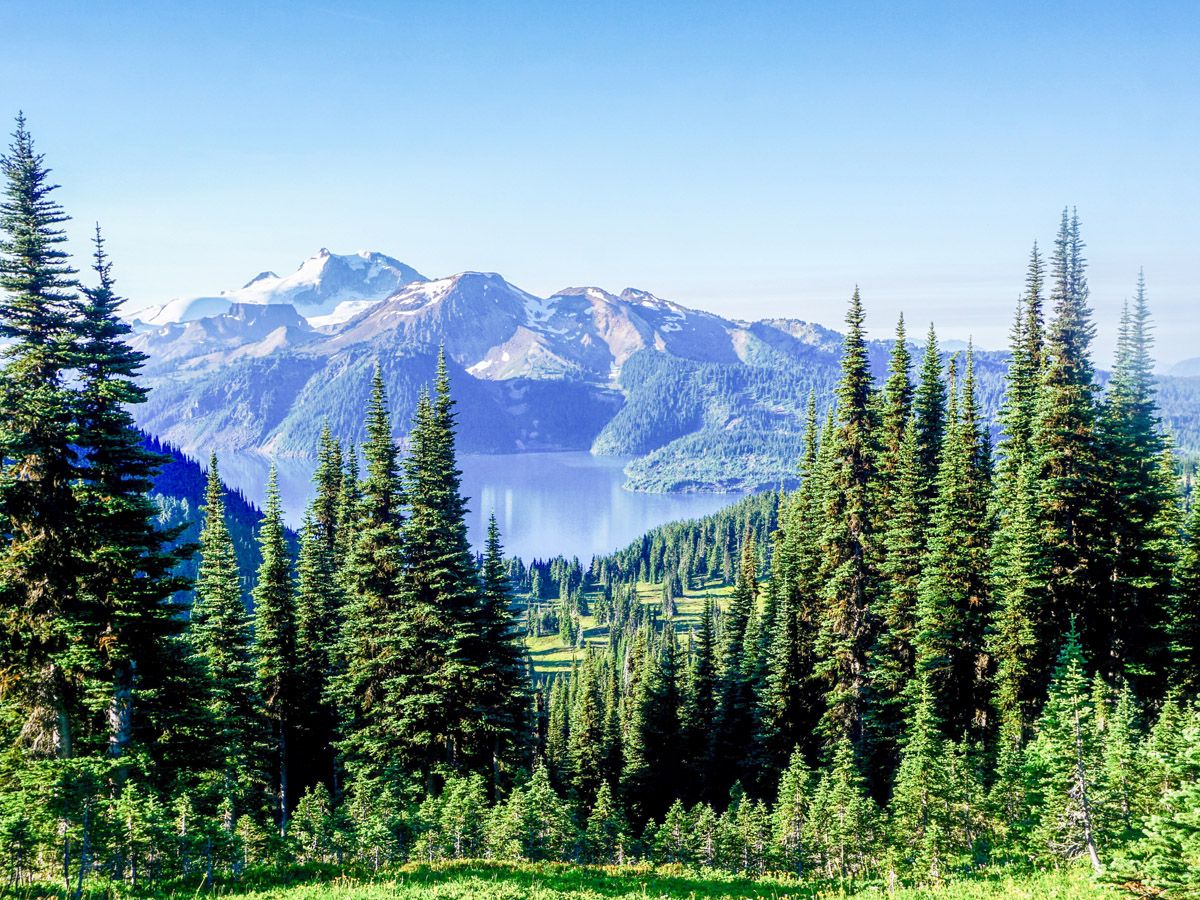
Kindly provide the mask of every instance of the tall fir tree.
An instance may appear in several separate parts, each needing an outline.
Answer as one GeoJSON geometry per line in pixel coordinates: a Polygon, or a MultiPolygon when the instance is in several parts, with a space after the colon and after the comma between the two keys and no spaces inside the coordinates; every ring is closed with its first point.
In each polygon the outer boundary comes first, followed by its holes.
{"type": "Polygon", "coordinates": [[[987,705],[984,637],[987,620],[987,575],[989,556],[988,498],[990,491],[990,447],[978,417],[972,356],[968,350],[965,376],[960,397],[955,374],[955,361],[951,360],[949,409],[938,474],[938,488],[930,526],[930,534],[919,587],[914,642],[918,678],[928,681],[938,715],[956,738],[967,728],[982,728],[986,721],[987,705]]]}
{"type": "Polygon", "coordinates": [[[99,227],[94,238],[94,286],[83,288],[78,316],[76,444],[82,457],[76,489],[81,534],[75,546],[80,595],[98,617],[95,626],[102,635],[100,664],[111,683],[107,717],[109,755],[123,756],[135,740],[151,746],[165,725],[150,714],[156,697],[160,718],[165,704],[178,702],[165,687],[172,677],[169,671],[176,664],[175,639],[182,631],[183,615],[174,595],[189,585],[173,573],[188,549],[172,546],[184,526],[164,531],[156,527],[160,510],[149,495],[164,458],[146,449],[129,408],[145,401],[147,391],[134,380],[146,357],[125,343],[132,328],[117,315],[123,300],[117,293],[99,227]]]}
{"type": "Polygon", "coordinates": [[[488,733],[491,743],[493,791],[498,788],[503,763],[515,766],[522,762],[528,748],[530,699],[526,675],[526,657],[516,631],[511,610],[511,590],[496,518],[493,513],[489,518],[481,570],[482,591],[479,618],[479,640],[484,653],[475,677],[474,686],[479,698],[479,725],[488,733]]]}
{"type": "Polygon", "coordinates": [[[213,739],[222,763],[222,794],[227,804],[223,822],[227,831],[231,830],[237,812],[255,808],[253,794],[259,786],[259,754],[262,736],[259,702],[256,696],[250,620],[243,602],[241,580],[233,543],[226,518],[223,487],[214,453],[209,462],[204,510],[204,522],[199,541],[201,559],[195,583],[195,601],[191,612],[190,641],[203,671],[207,674],[207,704],[216,728],[213,739]]]}
{"type": "Polygon", "coordinates": [[[359,489],[353,470],[347,474],[341,514],[346,516],[338,531],[347,535],[350,556],[343,565],[342,580],[346,594],[339,645],[340,666],[329,688],[342,717],[340,748],[348,774],[366,782],[406,770],[412,754],[406,753],[415,725],[400,712],[401,703],[420,703],[427,688],[404,698],[397,684],[403,654],[401,629],[400,570],[402,564],[401,505],[397,449],[393,440],[385,387],[380,369],[376,365],[367,415],[367,439],[364,449],[368,476],[359,489]]]}
{"type": "Polygon", "coordinates": [[[1159,694],[1165,685],[1163,671],[1167,653],[1166,622],[1157,600],[1169,592],[1176,534],[1163,532],[1164,513],[1177,502],[1173,477],[1164,478],[1160,461],[1166,448],[1156,410],[1151,328],[1144,276],[1139,273],[1133,309],[1126,305],[1121,323],[1115,365],[1103,403],[1101,415],[1102,473],[1106,498],[1103,529],[1108,556],[1105,583],[1111,594],[1105,610],[1107,617],[1107,651],[1112,672],[1150,686],[1159,694]]]}
{"type": "Polygon", "coordinates": [[[63,247],[66,215],[54,198],[48,170],[19,114],[9,151],[0,158],[5,185],[0,206],[0,339],[4,363],[0,373],[0,409],[4,410],[0,441],[0,603],[8,613],[3,617],[4,668],[13,674],[7,697],[22,742],[35,752],[69,759],[83,710],[79,684],[91,659],[79,659],[72,647],[94,647],[97,635],[79,632],[84,623],[95,620],[94,611],[84,610],[78,594],[71,549],[79,538],[77,508],[72,483],[77,473],[75,403],[69,372],[76,360],[77,337],[73,322],[76,300],[75,272],[63,247]]]}
{"type": "Polygon", "coordinates": [[[291,561],[287,545],[276,469],[273,463],[268,478],[266,506],[258,537],[261,559],[253,592],[254,608],[254,656],[256,664],[257,690],[272,732],[275,754],[272,770],[277,791],[275,802],[277,821],[281,835],[286,832],[290,810],[294,800],[291,781],[292,769],[293,737],[300,718],[300,673],[297,667],[297,615],[291,561]]]}
{"type": "Polygon", "coordinates": [[[1037,396],[1033,435],[1041,537],[1048,573],[1048,599],[1045,621],[1039,624],[1038,682],[1043,685],[1053,662],[1057,637],[1065,632],[1072,617],[1079,623],[1081,643],[1088,656],[1108,668],[1111,622],[1102,605],[1108,592],[1103,582],[1104,544],[1096,487],[1102,476],[1097,424],[1096,388],[1090,350],[1095,330],[1091,317],[1079,220],[1064,210],[1051,263],[1051,298],[1055,314],[1045,337],[1043,369],[1037,396]]]}
{"type": "Polygon", "coordinates": [[[403,563],[400,582],[403,595],[400,636],[405,645],[396,693],[414,740],[413,747],[423,770],[443,761],[453,766],[491,764],[492,743],[486,737],[482,747],[476,740],[482,736],[470,721],[472,680],[491,650],[479,640],[480,593],[478,575],[467,536],[466,511],[455,454],[455,417],[444,353],[439,353],[434,396],[419,401],[409,436],[410,452],[404,464],[404,489],[407,514],[403,529],[403,563]]]}
{"type": "Polygon", "coordinates": [[[873,532],[872,488],[875,478],[875,425],[861,296],[856,288],[848,311],[842,361],[842,376],[837,388],[837,425],[829,455],[829,474],[825,492],[823,583],[824,614],[819,639],[823,673],[828,686],[822,729],[829,746],[836,746],[844,736],[862,751],[865,741],[864,717],[867,713],[867,657],[877,627],[870,607],[878,587],[876,536],[873,532]]]}
{"type": "Polygon", "coordinates": [[[1168,634],[1172,673],[1183,693],[1195,693],[1200,687],[1200,498],[1193,496],[1185,527],[1180,537],[1171,598],[1169,603],[1170,623],[1168,634]]]}
{"type": "Polygon", "coordinates": [[[927,336],[913,401],[913,408],[916,430],[916,458],[920,484],[920,510],[924,521],[928,521],[937,489],[937,475],[943,437],[946,425],[946,387],[943,380],[943,364],[935,330],[931,323],[927,336]]]}

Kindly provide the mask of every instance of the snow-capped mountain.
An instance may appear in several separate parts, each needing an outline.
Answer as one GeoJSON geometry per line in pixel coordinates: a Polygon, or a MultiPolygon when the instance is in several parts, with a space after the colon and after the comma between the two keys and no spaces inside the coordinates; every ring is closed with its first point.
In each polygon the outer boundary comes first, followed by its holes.
{"type": "MultiPolygon", "coordinates": [[[[325,422],[341,440],[360,443],[373,369],[382,369],[397,432],[403,434],[418,398],[432,378],[438,347],[446,350],[460,415],[460,448],[474,452],[574,449],[636,457],[627,467],[633,484],[650,490],[746,489],[794,480],[809,395],[823,405],[838,378],[842,335],[799,318],[744,322],[696,310],[634,288],[615,294],[598,287],[570,287],[543,298],[514,285],[497,273],[467,272],[428,281],[409,267],[375,252],[342,257],[323,251],[286,279],[265,272],[236,292],[168,304],[132,340],[148,357],[144,378],[155,390],[135,411],[142,427],[191,453],[250,450],[282,455],[310,455],[325,422]]],[[[1178,436],[1193,436],[1200,414],[1192,379],[1164,377],[1160,385],[1164,419],[1178,436]]],[[[976,376],[985,413],[992,416],[1001,401],[1006,354],[976,350],[976,376]]],[[[876,375],[884,374],[891,341],[876,340],[868,346],[876,375]]]]}
{"type": "MultiPolygon", "coordinates": [[[[195,454],[239,449],[298,455],[310,454],[324,421],[344,440],[359,442],[372,372],[378,363],[383,371],[398,432],[403,432],[419,393],[429,383],[438,347],[445,348],[461,413],[461,447],[475,451],[587,449],[616,454],[645,454],[704,431],[704,443],[734,446],[745,429],[776,429],[795,437],[808,392],[831,384],[838,354],[837,334],[800,322],[746,323],[695,310],[633,288],[616,295],[598,287],[571,287],[544,298],[515,286],[496,273],[466,272],[430,281],[392,264],[395,289],[368,300],[362,276],[380,256],[338,257],[322,253],[285,280],[266,272],[241,290],[220,296],[214,315],[210,297],[162,310],[154,319],[188,318],[144,327],[132,342],[149,356],[144,375],[155,390],[137,412],[141,426],[195,454]],[[337,322],[349,303],[360,304],[355,315],[337,322]]],[[[732,479],[688,476],[688,485],[743,485],[790,476],[793,461],[780,465],[761,458],[732,479]]]]}
{"type": "Polygon", "coordinates": [[[315,327],[343,322],[394,293],[404,285],[425,280],[415,269],[393,258],[377,252],[365,251],[347,255],[335,254],[323,248],[316,255],[304,261],[294,273],[282,277],[270,271],[260,273],[240,288],[213,295],[174,299],[159,307],[138,314],[141,326],[157,326],[192,321],[225,313],[234,304],[290,304],[315,327]]]}

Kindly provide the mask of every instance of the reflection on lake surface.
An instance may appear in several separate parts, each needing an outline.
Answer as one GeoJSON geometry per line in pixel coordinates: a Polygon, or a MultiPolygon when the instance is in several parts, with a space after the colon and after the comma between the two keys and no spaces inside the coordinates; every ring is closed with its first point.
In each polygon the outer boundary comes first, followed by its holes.
{"type": "MultiPolygon", "coordinates": [[[[527,559],[557,555],[578,556],[586,563],[591,556],[619,549],[655,526],[672,521],[703,516],[737,500],[730,494],[649,494],[623,490],[625,459],[594,456],[586,452],[560,452],[492,455],[461,455],[464,494],[469,498],[468,522],[473,546],[480,549],[489,514],[496,514],[507,553],[527,559]]],[[[219,458],[222,476],[229,485],[239,489],[256,505],[263,505],[270,458],[256,453],[226,453],[219,458]]],[[[278,460],[279,482],[287,523],[298,528],[310,497],[314,460],[289,458],[278,460]]]]}

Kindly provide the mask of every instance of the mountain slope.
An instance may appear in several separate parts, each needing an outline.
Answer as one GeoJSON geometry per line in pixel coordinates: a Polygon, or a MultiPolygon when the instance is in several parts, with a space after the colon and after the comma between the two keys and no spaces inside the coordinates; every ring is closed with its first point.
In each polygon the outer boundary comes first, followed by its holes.
{"type": "MultiPolygon", "coordinates": [[[[793,482],[808,398],[815,395],[822,410],[838,377],[842,336],[833,330],[791,318],[743,322],[683,307],[638,289],[616,295],[595,287],[571,287],[541,299],[493,273],[466,272],[446,278],[410,280],[382,299],[367,302],[345,322],[317,326],[292,304],[235,302],[219,314],[141,331],[133,344],[150,355],[145,378],[155,389],[137,413],[141,426],[190,452],[255,450],[278,455],[310,456],[325,420],[342,440],[360,442],[370,376],[377,362],[384,373],[398,433],[401,437],[421,390],[431,382],[437,348],[445,348],[460,412],[460,447],[468,453],[590,449],[601,454],[637,457],[627,466],[631,487],[647,490],[742,490],[793,482]]],[[[1186,448],[1200,429],[1200,379],[1162,378],[1164,419],[1186,448]]],[[[1002,397],[1006,353],[979,351],[975,356],[984,415],[994,416],[1002,397]]],[[[871,368],[882,378],[891,342],[870,343],[871,368]]],[[[258,297],[281,297],[278,278],[268,274],[250,283],[268,285],[258,297]]],[[[307,299],[294,281],[289,296],[307,299]]],[[[330,280],[323,297],[339,297],[330,280]]]]}

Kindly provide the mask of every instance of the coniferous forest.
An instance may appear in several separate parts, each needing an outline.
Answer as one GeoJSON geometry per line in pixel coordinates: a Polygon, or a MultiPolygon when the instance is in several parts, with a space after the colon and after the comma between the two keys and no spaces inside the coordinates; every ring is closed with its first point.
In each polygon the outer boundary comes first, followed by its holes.
{"type": "Polygon", "coordinates": [[[494,518],[481,555],[471,549],[455,448],[456,410],[445,360],[417,405],[403,450],[395,442],[384,381],[377,372],[361,448],[322,434],[310,502],[297,542],[285,527],[273,473],[251,573],[235,541],[215,455],[194,544],[167,527],[150,491],[165,460],[134,426],[129,407],[146,399],[101,230],[82,273],[69,253],[49,169],[20,117],[4,163],[0,220],[0,878],[9,890],[103,896],[160,890],[223,890],[261,878],[381,877],[407,864],[548,862],[764,880],[777,895],[861,887],[888,891],[1058,870],[1143,896],[1196,897],[1200,884],[1200,507],[1156,412],[1149,291],[1135,272],[1110,374],[1096,372],[1085,246],[1078,215],[1064,210],[1052,246],[1032,248],[1014,321],[997,437],[982,414],[971,349],[946,357],[932,328],[916,352],[900,321],[885,381],[868,370],[865,302],[856,289],[849,304],[840,378],[834,396],[812,398],[795,491],[755,495],[706,520],[660,528],[626,550],[588,563],[507,559],[494,518]],[[547,636],[571,661],[540,666],[527,647],[547,636]],[[692,616],[681,605],[708,593],[692,616]]]}

